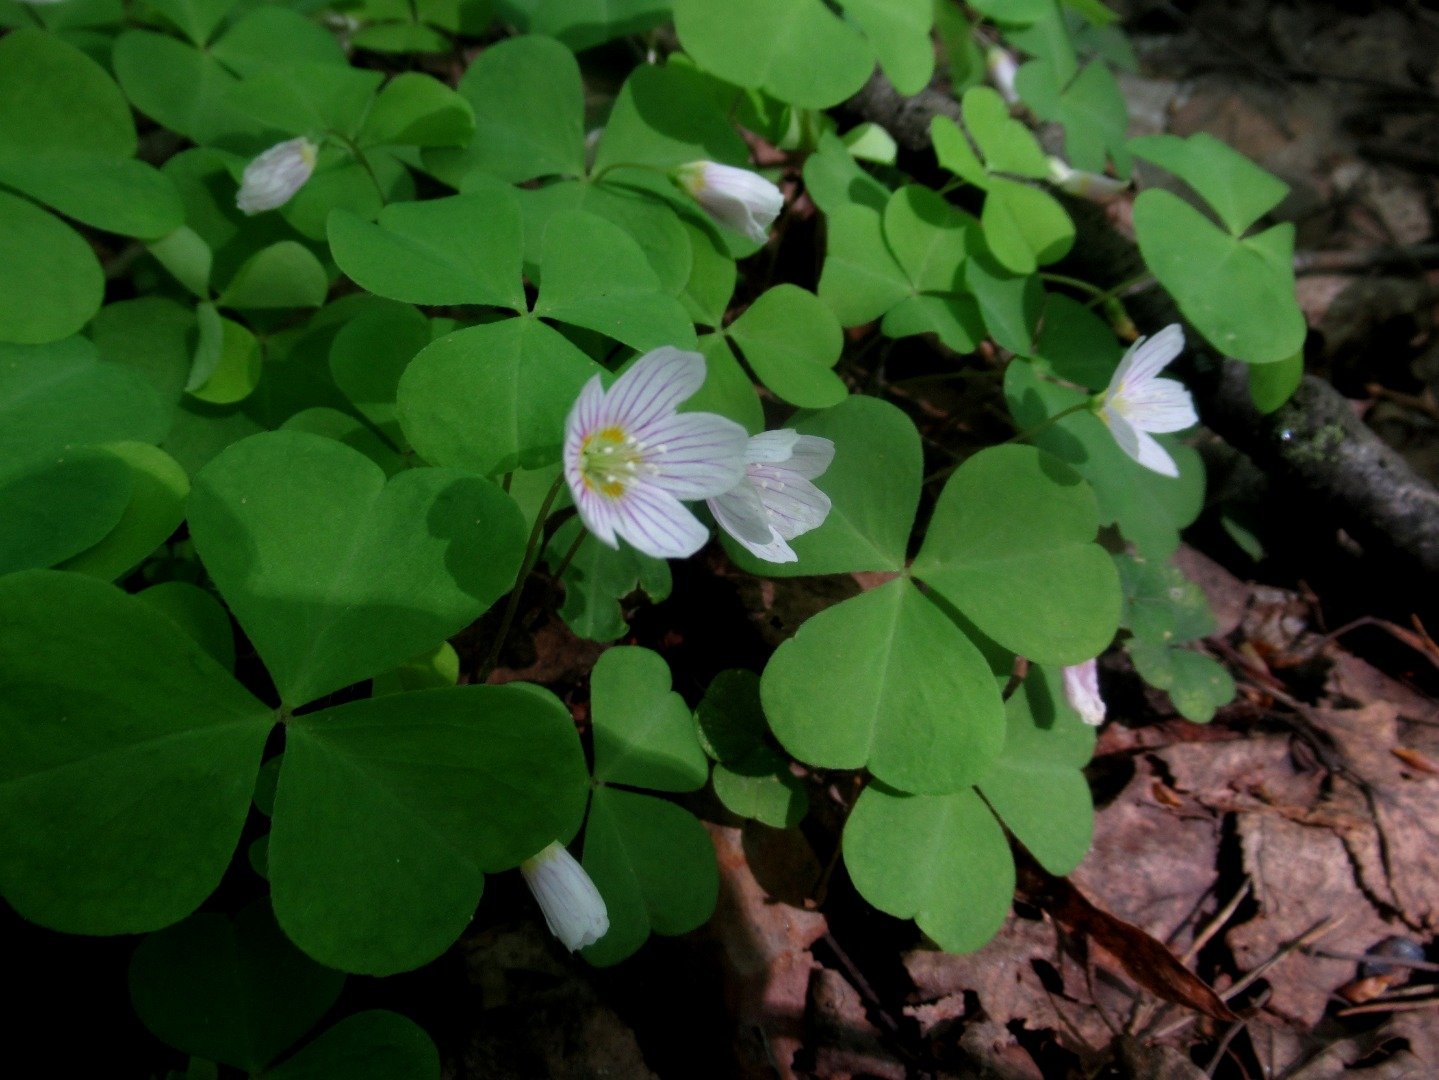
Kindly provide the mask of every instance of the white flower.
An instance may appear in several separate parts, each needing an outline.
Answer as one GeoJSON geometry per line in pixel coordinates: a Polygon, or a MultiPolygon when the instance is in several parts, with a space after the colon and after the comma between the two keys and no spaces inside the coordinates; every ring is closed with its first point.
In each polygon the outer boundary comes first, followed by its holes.
{"type": "Polygon", "coordinates": [[[1092,726],[1099,726],[1106,717],[1106,706],[1099,689],[1096,659],[1091,659],[1081,664],[1065,667],[1062,673],[1063,688],[1067,702],[1079,715],[1084,722],[1092,726]]]}
{"type": "Polygon", "coordinates": [[[988,50],[985,57],[987,70],[990,80],[1007,104],[1012,105],[1019,103],[1020,99],[1016,87],[1016,80],[1018,65],[1014,55],[1007,50],[997,45],[988,50]]]}
{"type": "Polygon", "coordinates": [[[1126,353],[1113,375],[1107,388],[1097,400],[1098,411],[1123,452],[1144,467],[1166,476],[1176,477],[1180,474],[1174,460],[1150,433],[1176,432],[1193,426],[1198,420],[1190,394],[1182,384],[1175,380],[1158,377],[1158,373],[1179,355],[1184,344],[1182,327],[1172,324],[1152,337],[1138,339],[1126,353]]]}
{"type": "Polygon", "coordinates": [[[540,906],[550,930],[570,952],[596,943],[609,930],[609,921],[605,902],[585,870],[561,844],[552,841],[545,849],[521,863],[521,872],[540,906]]]}
{"type": "Polygon", "coordinates": [[[768,238],[770,228],[783,207],[783,195],[778,187],[756,174],[747,170],[707,161],[698,161],[682,166],[674,171],[675,181],[695,198],[712,219],[725,226],[745,235],[757,243],[764,243],[768,238]]]}
{"type": "Polygon", "coordinates": [[[822,437],[800,435],[790,428],[753,435],[748,441],[745,452],[745,476],[733,489],[706,501],[718,524],[757,558],[776,563],[796,562],[799,558],[786,542],[821,525],[831,509],[831,500],[810,481],[826,471],[834,456],[834,443],[822,437]]]}
{"type": "Polygon", "coordinates": [[[1129,188],[1129,183],[1104,174],[1074,169],[1058,157],[1050,156],[1048,162],[1051,180],[1058,189],[1068,194],[1089,199],[1096,202],[1105,202],[1112,199],[1129,188]]]}
{"type": "Polygon", "coordinates": [[[315,167],[317,147],[306,138],[301,137],[277,144],[256,157],[246,166],[236,198],[236,205],[247,216],[277,208],[288,202],[309,179],[315,167]]]}
{"type": "Polygon", "coordinates": [[[708,530],[678,501],[707,499],[733,488],[743,477],[746,433],[739,424],[709,412],[676,413],[677,406],[699,390],[707,375],[702,355],[664,346],[641,357],[605,392],[598,374],[586,384],[567,418],[563,456],[565,476],[583,523],[602,543],[618,549],[618,536],[645,554],[660,558],[687,557],[708,540],[708,530]]]}

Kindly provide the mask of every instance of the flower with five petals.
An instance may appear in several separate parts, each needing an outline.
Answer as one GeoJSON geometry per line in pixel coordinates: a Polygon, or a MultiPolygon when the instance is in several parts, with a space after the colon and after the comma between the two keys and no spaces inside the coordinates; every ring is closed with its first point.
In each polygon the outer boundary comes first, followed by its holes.
{"type": "Polygon", "coordinates": [[[786,542],[821,525],[831,509],[831,500],[811,482],[826,470],[834,457],[834,442],[821,437],[799,434],[790,428],[764,432],[750,438],[745,449],[745,479],[725,493],[706,501],[718,524],[757,558],[776,563],[796,562],[799,558],[786,542]]]}
{"type": "Polygon", "coordinates": [[[737,422],[706,412],[677,413],[678,406],[701,388],[707,374],[703,356],[666,346],[643,355],[605,391],[598,374],[585,385],[566,420],[563,459],[564,474],[583,524],[600,542],[617,549],[619,537],[644,553],[661,559],[691,556],[708,540],[708,530],[679,500],[705,500],[730,490],[743,479],[746,432],[737,422]]]}
{"type": "Polygon", "coordinates": [[[1173,458],[1150,433],[1170,433],[1186,429],[1197,423],[1198,419],[1189,391],[1176,380],[1158,377],[1160,372],[1179,355],[1184,346],[1183,330],[1178,324],[1172,324],[1151,337],[1138,339],[1128,350],[1114,373],[1106,390],[1096,398],[1095,407],[1123,452],[1142,466],[1166,476],[1176,477],[1180,474],[1173,458]]]}

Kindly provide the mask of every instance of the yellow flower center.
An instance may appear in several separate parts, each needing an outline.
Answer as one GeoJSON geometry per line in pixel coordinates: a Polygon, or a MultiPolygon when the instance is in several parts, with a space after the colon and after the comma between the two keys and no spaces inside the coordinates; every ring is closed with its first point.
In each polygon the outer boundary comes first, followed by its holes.
{"type": "Polygon", "coordinates": [[[621,498],[634,475],[645,467],[642,444],[616,425],[596,430],[584,438],[580,451],[580,469],[582,481],[588,489],[611,499],[621,498]]]}

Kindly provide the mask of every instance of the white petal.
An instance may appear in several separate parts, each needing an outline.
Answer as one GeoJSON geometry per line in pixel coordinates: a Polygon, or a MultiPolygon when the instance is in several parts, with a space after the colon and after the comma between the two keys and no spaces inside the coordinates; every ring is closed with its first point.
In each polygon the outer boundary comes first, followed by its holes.
{"type": "Polygon", "coordinates": [[[792,539],[821,525],[829,514],[832,505],[829,497],[808,480],[783,466],[751,466],[748,471],[749,478],[756,488],[771,525],[777,535],[785,539],[792,539]]]}
{"type": "Polygon", "coordinates": [[[1111,379],[1107,392],[1109,396],[1128,395],[1135,387],[1152,379],[1179,355],[1184,346],[1183,330],[1179,324],[1171,324],[1152,337],[1139,339],[1127,351],[1111,379]]]}
{"type": "Polygon", "coordinates": [[[1139,464],[1159,474],[1174,478],[1179,476],[1178,467],[1171,456],[1153,436],[1141,430],[1135,432],[1139,450],[1134,457],[1139,464]]]}
{"type": "Polygon", "coordinates": [[[760,433],[749,438],[745,453],[745,464],[768,463],[783,463],[789,460],[800,437],[793,429],[778,429],[760,433]]]}
{"type": "Polygon", "coordinates": [[[712,413],[697,412],[671,415],[632,432],[642,445],[643,468],[654,470],[643,473],[643,481],[682,499],[703,499],[722,494],[737,485],[744,477],[744,456],[747,434],[737,423],[712,413]]]}
{"type": "Polygon", "coordinates": [[[751,543],[736,535],[735,539],[753,555],[761,560],[773,563],[790,563],[797,562],[799,557],[783,538],[772,532],[771,539],[768,543],[761,544],[751,543]]]}
{"type": "Polygon", "coordinates": [[[785,464],[787,469],[806,479],[815,479],[827,470],[835,455],[835,444],[830,440],[822,437],[803,435],[798,438],[790,458],[785,464]]]}
{"type": "Polygon", "coordinates": [[[654,350],[640,357],[610,387],[599,417],[600,426],[616,426],[631,434],[643,427],[673,413],[681,403],[699,390],[707,377],[703,355],[666,346],[654,350]]]}
{"type": "Polygon", "coordinates": [[[571,952],[597,942],[610,928],[605,902],[588,874],[563,846],[552,842],[546,849],[521,864],[521,872],[540,906],[550,930],[571,952]]]}
{"type": "Polygon", "coordinates": [[[1063,686],[1067,702],[1079,715],[1084,722],[1096,727],[1103,722],[1106,716],[1106,706],[1099,689],[1096,660],[1092,659],[1081,664],[1063,668],[1062,676],[1063,686]]]}
{"type": "Polygon", "coordinates": [[[585,527],[601,542],[612,549],[618,549],[619,545],[615,535],[619,516],[616,504],[618,500],[600,494],[590,489],[581,482],[571,481],[570,486],[576,508],[585,527]]]}
{"type": "Polygon", "coordinates": [[[753,551],[756,544],[761,545],[769,543],[774,537],[774,532],[758,492],[748,480],[744,480],[729,491],[706,501],[718,525],[743,545],[753,551]]]}
{"type": "Polygon", "coordinates": [[[1184,385],[1173,379],[1156,378],[1140,387],[1128,397],[1128,416],[1132,424],[1139,429],[1157,433],[1177,432],[1193,426],[1199,421],[1191,397],[1184,385]]]}
{"type": "Polygon", "coordinates": [[[615,533],[643,553],[658,558],[683,558],[696,553],[707,541],[710,535],[704,525],[671,494],[640,483],[634,483],[613,504],[616,511],[615,533]]]}
{"type": "Polygon", "coordinates": [[[1139,449],[1138,432],[1124,417],[1107,404],[1102,409],[1101,416],[1122,452],[1135,461],[1139,461],[1139,449]]]}

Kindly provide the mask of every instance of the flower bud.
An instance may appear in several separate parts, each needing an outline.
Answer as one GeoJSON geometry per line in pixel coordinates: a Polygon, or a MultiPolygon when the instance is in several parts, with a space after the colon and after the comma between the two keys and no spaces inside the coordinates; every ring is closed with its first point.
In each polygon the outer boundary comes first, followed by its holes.
{"type": "Polygon", "coordinates": [[[288,202],[309,179],[315,167],[317,147],[306,138],[300,137],[275,145],[255,158],[245,168],[235,204],[247,216],[277,208],[288,202]]]}
{"type": "Polygon", "coordinates": [[[1063,668],[1063,684],[1066,700],[1085,723],[1094,726],[1100,725],[1106,717],[1106,706],[1099,689],[1096,659],[1091,659],[1081,664],[1063,668]]]}
{"type": "Polygon", "coordinates": [[[720,224],[743,234],[757,243],[764,243],[768,238],[770,228],[783,207],[783,195],[778,187],[751,171],[707,161],[698,161],[679,167],[672,175],[676,183],[693,196],[710,217],[720,224]]]}
{"type": "Polygon", "coordinates": [[[1074,169],[1059,158],[1051,156],[1048,160],[1050,179],[1058,189],[1068,194],[1089,199],[1096,202],[1107,202],[1129,188],[1129,183],[1103,174],[1074,169]]]}
{"type": "Polygon", "coordinates": [[[570,952],[595,943],[609,930],[609,921],[605,902],[584,869],[562,845],[554,841],[543,850],[522,863],[521,872],[540,906],[550,930],[570,952]]]}
{"type": "Polygon", "coordinates": [[[1018,104],[1020,100],[1016,87],[1016,80],[1018,65],[1014,55],[1007,50],[997,45],[987,51],[985,59],[989,79],[1006,103],[1010,105],[1018,104]]]}

